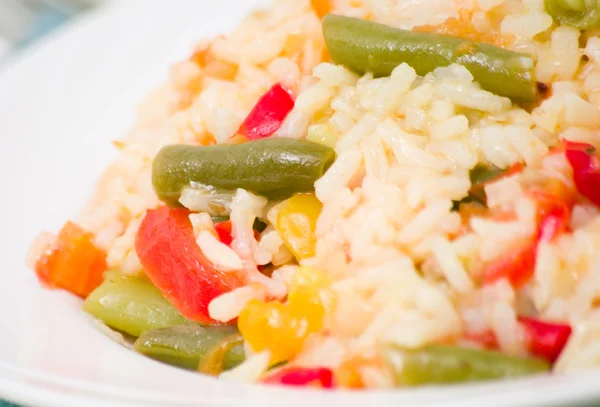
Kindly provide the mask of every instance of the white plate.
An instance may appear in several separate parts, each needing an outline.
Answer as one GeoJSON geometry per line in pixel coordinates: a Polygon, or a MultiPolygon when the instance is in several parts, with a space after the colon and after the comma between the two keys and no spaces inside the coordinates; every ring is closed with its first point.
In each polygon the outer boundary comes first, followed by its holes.
{"type": "Polygon", "coordinates": [[[32,273],[24,267],[25,252],[30,241],[42,229],[56,230],[81,206],[101,171],[114,154],[109,141],[120,138],[133,123],[135,107],[145,93],[165,79],[168,65],[186,56],[197,39],[231,30],[241,17],[256,5],[257,1],[159,0],[137,0],[121,2],[84,18],[20,57],[0,73],[0,239],[2,250],[0,274],[0,398],[35,406],[117,406],[276,405],[284,402],[288,405],[377,405],[430,406],[444,404],[451,406],[551,406],[600,401],[600,370],[569,377],[546,377],[473,386],[460,386],[389,392],[337,393],[289,390],[231,384],[176,369],[139,356],[106,337],[80,311],[80,301],[62,292],[51,292],[40,289],[32,273]]]}

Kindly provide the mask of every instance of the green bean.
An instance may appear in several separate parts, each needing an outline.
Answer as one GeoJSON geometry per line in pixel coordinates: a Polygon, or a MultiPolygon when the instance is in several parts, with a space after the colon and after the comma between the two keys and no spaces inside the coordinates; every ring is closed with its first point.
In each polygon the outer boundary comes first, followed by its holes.
{"type": "Polygon", "coordinates": [[[412,66],[419,75],[423,76],[437,68],[457,63],[466,67],[483,88],[493,93],[519,101],[535,101],[537,97],[536,84],[533,75],[534,62],[529,56],[487,44],[474,42],[459,38],[445,35],[408,31],[364,20],[334,15],[326,15],[323,20],[323,30],[326,43],[333,61],[359,73],[371,72],[376,76],[388,76],[399,65],[404,62],[412,66]]]}
{"type": "Polygon", "coordinates": [[[497,351],[482,350],[449,346],[436,345],[416,350],[407,350],[390,344],[383,349],[383,358],[388,365],[398,386],[411,386],[429,384],[440,384],[478,381],[516,377],[548,371],[550,367],[548,362],[541,359],[510,356],[497,351]]]}
{"type": "Polygon", "coordinates": [[[101,320],[110,327],[134,336],[139,336],[144,331],[186,323],[187,321],[162,295],[158,289],[148,280],[135,278],[122,277],[116,274],[110,274],[104,282],[90,294],[84,303],[83,310],[101,320]]]}
{"type": "Polygon", "coordinates": [[[195,146],[183,145],[169,145],[160,150],[154,160],[152,178],[154,188],[159,198],[169,205],[177,206],[182,189],[196,185],[209,185],[220,190],[232,190],[242,188],[273,199],[283,199],[297,192],[313,191],[315,181],[322,176],[335,159],[334,149],[309,141],[279,138],[270,138],[234,145],[195,146]]]}
{"type": "Polygon", "coordinates": [[[194,324],[188,324],[173,327],[148,331],[143,333],[134,344],[134,349],[138,352],[159,361],[189,369],[196,369],[210,364],[210,369],[205,367],[204,373],[219,374],[219,368],[226,371],[236,366],[244,360],[244,352],[241,342],[241,337],[235,327],[229,326],[202,326],[194,324]],[[224,350],[221,354],[217,355],[218,348],[224,350]]]}
{"type": "Polygon", "coordinates": [[[600,27],[600,3],[596,0],[545,0],[544,4],[546,12],[553,18],[556,23],[564,25],[568,25],[576,28],[582,30],[590,29],[600,27]]]}

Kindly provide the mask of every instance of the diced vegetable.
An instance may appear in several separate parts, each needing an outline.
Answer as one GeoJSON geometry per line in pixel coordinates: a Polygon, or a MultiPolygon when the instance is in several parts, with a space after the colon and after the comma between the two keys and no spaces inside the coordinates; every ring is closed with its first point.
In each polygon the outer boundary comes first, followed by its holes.
{"type": "Polygon", "coordinates": [[[235,327],[227,326],[202,326],[195,324],[187,324],[161,329],[156,329],[144,332],[135,342],[134,349],[138,352],[154,359],[170,364],[190,369],[196,369],[210,360],[213,366],[213,371],[204,370],[203,373],[213,373],[218,374],[217,369],[226,370],[233,368],[244,360],[244,353],[240,335],[235,327]],[[215,359],[214,350],[229,343],[233,343],[232,347],[228,349],[219,357],[215,359]]]}
{"type": "Polygon", "coordinates": [[[229,246],[233,240],[232,234],[232,224],[230,220],[226,220],[228,221],[221,222],[214,225],[215,230],[221,242],[229,246]]]}
{"type": "Polygon", "coordinates": [[[537,245],[536,241],[530,241],[507,253],[487,266],[484,272],[484,283],[492,283],[502,278],[507,278],[513,287],[520,288],[530,280],[533,275],[535,265],[537,245]]]}
{"type": "Polygon", "coordinates": [[[331,0],[311,0],[311,5],[313,9],[319,18],[321,18],[332,11],[332,5],[331,0]]]}
{"type": "MultiPolygon", "coordinates": [[[[579,192],[597,206],[600,206],[600,160],[597,155],[594,147],[591,144],[567,142],[565,154],[573,170],[574,181],[579,192]]],[[[600,15],[597,17],[600,19],[600,15]]]]}
{"type": "Polygon", "coordinates": [[[410,386],[432,384],[441,384],[477,381],[516,377],[549,371],[550,366],[545,360],[534,358],[526,358],[511,356],[495,351],[437,345],[415,350],[404,349],[394,345],[384,347],[383,357],[392,372],[397,386],[410,386]]]}
{"type": "Polygon", "coordinates": [[[600,4],[595,0],[544,0],[545,10],[554,20],[558,25],[568,25],[581,30],[585,30],[600,27],[600,4]]]}
{"type": "Polygon", "coordinates": [[[314,194],[297,194],[282,203],[277,218],[277,223],[275,227],[286,245],[298,260],[313,257],[315,253],[316,237],[315,238],[316,223],[322,209],[322,204],[314,194]]]}
{"type": "Polygon", "coordinates": [[[335,387],[333,381],[333,372],[327,368],[309,368],[297,367],[285,368],[285,367],[277,372],[266,377],[262,382],[267,384],[271,384],[306,387],[311,386],[330,389],[335,387]]]}
{"type": "Polygon", "coordinates": [[[134,336],[138,336],[144,332],[149,330],[168,327],[188,322],[163,296],[157,288],[147,279],[123,277],[112,272],[105,282],[90,294],[84,303],[83,310],[101,320],[110,327],[134,336]]]}
{"type": "Polygon", "coordinates": [[[526,284],[533,276],[538,246],[541,241],[551,241],[568,228],[570,216],[570,198],[557,196],[540,191],[530,191],[531,196],[535,199],[537,204],[538,230],[537,236],[488,265],[484,271],[484,283],[490,283],[506,277],[515,288],[519,288],[526,284]]]}
{"type": "Polygon", "coordinates": [[[470,194],[476,197],[483,202],[486,203],[485,186],[489,183],[518,173],[523,170],[524,166],[520,163],[517,163],[509,168],[503,169],[493,166],[488,166],[478,165],[470,171],[470,180],[472,185],[470,190],[470,194]]]}
{"type": "Polygon", "coordinates": [[[294,106],[294,101],[289,93],[279,84],[275,84],[272,88],[263,95],[241,125],[238,133],[250,140],[256,140],[268,137],[270,136],[281,127],[282,123],[294,106]]]}
{"type": "Polygon", "coordinates": [[[333,61],[359,73],[371,72],[376,76],[388,76],[399,65],[404,62],[413,67],[419,75],[424,75],[439,67],[458,63],[468,69],[482,88],[498,95],[508,97],[514,100],[529,102],[537,100],[537,91],[533,71],[534,65],[531,57],[491,45],[438,34],[408,31],[360,19],[334,15],[328,15],[323,18],[323,29],[325,40],[333,61]]]}
{"type": "Polygon", "coordinates": [[[196,242],[192,226],[189,217],[190,212],[184,209],[163,208],[148,211],[138,230],[135,245],[138,257],[148,276],[168,300],[186,317],[194,321],[202,323],[218,323],[209,317],[208,304],[216,297],[243,285],[243,281],[239,278],[235,272],[224,272],[214,267],[208,260],[196,242]]]}
{"type": "Polygon", "coordinates": [[[557,324],[540,321],[532,318],[520,317],[519,320],[522,326],[525,328],[529,342],[530,352],[539,357],[546,359],[552,363],[557,360],[568,340],[572,331],[571,326],[564,324],[557,324]]]}
{"type": "Polygon", "coordinates": [[[307,140],[324,145],[329,147],[334,148],[338,140],[337,136],[328,124],[316,124],[309,126],[307,133],[307,140]]]}
{"type": "Polygon", "coordinates": [[[256,352],[267,350],[271,352],[271,364],[293,359],[301,350],[305,340],[309,335],[321,329],[326,311],[331,305],[328,301],[327,288],[330,282],[326,275],[313,269],[302,267],[294,275],[286,303],[281,303],[277,301],[265,302],[254,300],[248,302],[241,312],[238,319],[238,327],[244,339],[251,347],[256,352]]]}
{"type": "Polygon", "coordinates": [[[81,297],[86,297],[103,282],[103,275],[107,268],[106,261],[106,253],[94,245],[92,235],[70,221],[63,226],[54,244],[37,260],[35,267],[36,274],[44,286],[51,288],[61,288],[81,297]]]}
{"type": "Polygon", "coordinates": [[[195,146],[185,145],[175,145],[167,146],[160,150],[154,160],[152,177],[155,191],[160,199],[170,205],[177,206],[183,189],[195,185],[210,185],[221,190],[233,190],[241,188],[275,199],[287,198],[297,192],[306,192],[314,190],[314,182],[323,175],[327,168],[333,163],[335,156],[334,150],[322,145],[303,140],[280,138],[271,138],[234,145],[195,146]]]}

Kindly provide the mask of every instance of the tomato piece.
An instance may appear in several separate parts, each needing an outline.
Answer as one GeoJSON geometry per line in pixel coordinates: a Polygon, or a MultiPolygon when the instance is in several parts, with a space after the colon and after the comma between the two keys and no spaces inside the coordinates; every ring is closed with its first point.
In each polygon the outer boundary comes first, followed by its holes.
{"type": "Polygon", "coordinates": [[[69,221],[63,226],[54,244],[36,261],[35,271],[41,283],[49,288],[61,288],[81,297],[85,298],[97,287],[103,282],[103,275],[107,268],[105,252],[93,244],[93,236],[74,223],[69,221]]]}
{"type": "Polygon", "coordinates": [[[264,379],[262,382],[268,384],[273,384],[295,386],[300,386],[304,387],[309,386],[329,389],[334,388],[333,375],[332,369],[324,368],[311,368],[294,367],[290,368],[284,368],[264,379]]]}
{"type": "Polygon", "coordinates": [[[243,285],[242,279],[234,272],[224,272],[217,269],[210,263],[196,242],[189,216],[190,212],[186,209],[162,207],[158,209],[148,211],[138,230],[135,243],[136,251],[141,263],[150,279],[181,314],[187,318],[202,323],[211,324],[220,323],[211,319],[208,312],[208,304],[216,297],[243,285]]]}
{"type": "Polygon", "coordinates": [[[578,191],[584,196],[596,205],[600,206],[600,159],[596,153],[595,149],[591,144],[582,143],[566,142],[565,153],[567,159],[573,171],[573,178],[578,191]]]}
{"type": "Polygon", "coordinates": [[[261,97],[253,109],[246,118],[237,132],[250,140],[255,140],[265,138],[270,136],[281,127],[282,123],[294,106],[294,101],[291,95],[279,84],[276,84],[261,97]]]}
{"type": "Polygon", "coordinates": [[[232,223],[229,219],[229,221],[222,222],[215,224],[214,228],[221,242],[229,246],[233,240],[232,233],[232,223]]]}
{"type": "Polygon", "coordinates": [[[498,343],[497,339],[495,335],[492,331],[488,330],[487,331],[474,333],[475,332],[469,332],[464,335],[464,338],[470,341],[480,344],[483,348],[488,349],[498,349],[498,343]]]}
{"type": "Polygon", "coordinates": [[[520,317],[519,321],[526,331],[529,343],[530,353],[548,360],[554,363],[558,358],[566,344],[571,334],[572,330],[570,326],[565,324],[559,324],[543,322],[532,318],[520,317]]]}

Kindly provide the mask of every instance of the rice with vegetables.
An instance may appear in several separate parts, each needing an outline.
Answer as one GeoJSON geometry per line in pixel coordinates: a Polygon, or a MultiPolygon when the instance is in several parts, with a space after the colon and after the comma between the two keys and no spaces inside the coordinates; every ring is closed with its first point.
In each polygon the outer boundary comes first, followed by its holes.
{"type": "Polygon", "coordinates": [[[600,210],[600,162],[594,148],[600,146],[600,19],[594,2],[551,0],[319,0],[307,1],[277,0],[271,9],[251,14],[233,33],[199,44],[189,59],[173,66],[168,82],[149,96],[140,109],[137,125],[125,140],[114,142],[121,155],[106,171],[84,212],[55,236],[44,234],[31,248],[32,266],[45,286],[65,289],[85,299],[84,310],[110,327],[135,338],[134,350],[157,360],[237,381],[331,388],[385,388],[506,378],[546,372],[570,372],[600,365],[600,210]]]}

